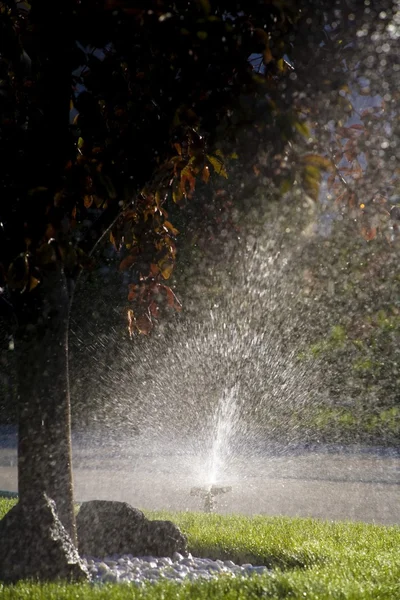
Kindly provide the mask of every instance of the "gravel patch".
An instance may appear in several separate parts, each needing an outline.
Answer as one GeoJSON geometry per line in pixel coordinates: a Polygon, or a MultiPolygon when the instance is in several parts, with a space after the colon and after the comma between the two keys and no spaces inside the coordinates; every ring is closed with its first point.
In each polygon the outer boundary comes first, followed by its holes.
{"type": "Polygon", "coordinates": [[[172,558],[147,556],[136,557],[132,555],[112,556],[101,559],[87,556],[83,558],[94,583],[124,583],[142,586],[147,582],[155,583],[161,580],[167,580],[181,582],[186,581],[209,580],[223,575],[233,577],[246,577],[257,574],[262,574],[268,572],[267,566],[254,566],[250,564],[238,565],[231,561],[213,560],[206,558],[197,558],[189,554],[186,558],[175,552],[172,558]]]}

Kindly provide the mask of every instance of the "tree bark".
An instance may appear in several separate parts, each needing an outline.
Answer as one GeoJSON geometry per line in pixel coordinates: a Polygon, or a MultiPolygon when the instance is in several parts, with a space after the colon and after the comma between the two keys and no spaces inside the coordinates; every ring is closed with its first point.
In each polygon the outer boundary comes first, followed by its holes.
{"type": "Polygon", "coordinates": [[[69,301],[65,275],[60,264],[55,263],[51,270],[47,269],[42,282],[17,309],[19,326],[15,341],[15,348],[17,355],[19,426],[18,457],[18,485],[20,502],[31,511],[34,519],[35,506],[41,506],[44,492],[55,501],[60,520],[76,545],[76,528],[73,507],[73,498],[70,406],[68,385],[67,344],[69,301]]]}

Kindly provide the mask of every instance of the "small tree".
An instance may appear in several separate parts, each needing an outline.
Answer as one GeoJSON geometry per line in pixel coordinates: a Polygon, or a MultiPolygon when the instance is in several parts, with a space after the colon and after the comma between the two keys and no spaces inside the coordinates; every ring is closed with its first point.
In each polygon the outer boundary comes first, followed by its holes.
{"type": "MultiPolygon", "coordinates": [[[[287,108],[278,109],[271,99],[265,99],[264,89],[247,59],[252,50],[263,52],[271,72],[269,88],[285,68],[276,66],[282,58],[297,10],[272,8],[265,14],[256,4],[250,21],[244,18],[237,6],[232,16],[222,3],[212,10],[208,2],[172,4],[156,2],[151,10],[138,3],[108,2],[102,7],[94,3],[66,3],[34,2],[30,5],[1,4],[3,90],[2,101],[2,144],[5,158],[2,166],[1,245],[2,278],[18,321],[15,342],[18,370],[19,423],[18,468],[20,503],[33,510],[44,491],[55,500],[62,523],[76,541],[73,506],[67,361],[67,336],[69,307],[77,275],[106,231],[121,256],[120,270],[128,274],[130,307],[128,314],[130,332],[149,333],[162,308],[159,298],[163,295],[165,303],[179,310],[180,304],[167,284],[174,265],[176,228],[168,219],[167,202],[180,206],[190,202],[197,185],[209,186],[213,178],[227,177],[226,157],[217,142],[223,131],[232,142],[253,111],[266,111],[267,118],[252,129],[259,142],[279,128],[287,108]],[[271,50],[266,31],[275,32],[277,42],[271,50]]],[[[292,129],[288,124],[286,135],[277,136],[279,150],[292,129]]]]}

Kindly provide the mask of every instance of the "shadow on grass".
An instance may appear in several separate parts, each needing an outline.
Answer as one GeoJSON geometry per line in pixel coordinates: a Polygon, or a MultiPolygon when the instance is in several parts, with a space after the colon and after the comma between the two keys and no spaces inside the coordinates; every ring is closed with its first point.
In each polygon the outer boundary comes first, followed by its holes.
{"type": "Polygon", "coordinates": [[[266,566],[270,569],[277,569],[284,571],[299,569],[308,569],[316,566],[320,566],[327,563],[330,559],[325,555],[317,555],[307,551],[303,551],[299,550],[292,554],[283,552],[279,549],[275,554],[273,551],[266,553],[235,551],[235,549],[218,546],[204,548],[204,546],[197,548],[191,544],[190,552],[194,555],[199,557],[223,560],[230,560],[237,564],[245,564],[249,563],[255,566],[260,565],[266,566]]]}

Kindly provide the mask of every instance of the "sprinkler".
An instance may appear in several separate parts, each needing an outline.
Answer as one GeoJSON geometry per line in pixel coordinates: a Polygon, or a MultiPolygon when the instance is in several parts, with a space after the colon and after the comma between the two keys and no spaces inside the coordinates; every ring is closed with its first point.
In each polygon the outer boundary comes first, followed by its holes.
{"type": "Polygon", "coordinates": [[[232,490],[232,486],[226,486],[222,487],[220,486],[213,485],[202,488],[203,487],[193,487],[190,491],[190,495],[195,496],[200,496],[204,501],[204,512],[209,513],[215,512],[216,504],[216,496],[221,494],[226,493],[232,490]]]}

